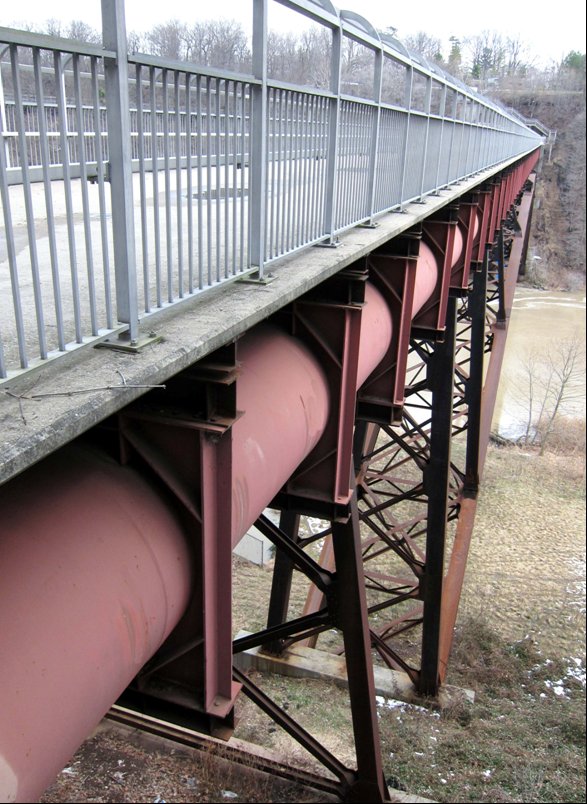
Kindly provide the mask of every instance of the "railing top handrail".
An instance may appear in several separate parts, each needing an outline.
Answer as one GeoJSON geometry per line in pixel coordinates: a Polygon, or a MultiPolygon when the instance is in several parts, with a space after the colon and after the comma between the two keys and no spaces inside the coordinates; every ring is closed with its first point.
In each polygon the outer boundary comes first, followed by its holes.
{"type": "Polygon", "coordinates": [[[339,13],[335,6],[328,0],[276,0],[279,4],[299,13],[316,22],[326,25],[331,28],[336,28],[340,26],[340,22],[339,13]]]}
{"type": "Polygon", "coordinates": [[[134,53],[127,56],[130,63],[196,75],[206,76],[222,80],[235,81],[257,85],[261,85],[262,81],[254,76],[252,73],[244,73],[206,66],[199,65],[195,63],[177,60],[172,60],[148,54],[140,53],[134,53]]]}
{"type": "Polygon", "coordinates": [[[117,55],[115,51],[108,50],[97,44],[87,43],[71,39],[12,28],[0,27],[0,44],[16,45],[88,56],[115,59],[117,55]]]}
{"type": "MultiPolygon", "coordinates": [[[[353,12],[337,10],[329,0],[276,0],[280,4],[332,29],[338,28],[346,36],[417,73],[448,88],[464,98],[500,114],[518,126],[524,126],[530,132],[535,133],[516,115],[497,102],[480,94],[423,57],[411,51],[395,38],[385,33],[379,33],[366,18],[353,12]]],[[[104,58],[116,58],[116,53],[94,44],[16,29],[0,27],[0,42],[69,53],[104,58]]],[[[258,85],[260,81],[249,73],[231,71],[200,65],[194,62],[176,61],[140,53],[128,55],[128,62],[206,76],[258,85]]]]}

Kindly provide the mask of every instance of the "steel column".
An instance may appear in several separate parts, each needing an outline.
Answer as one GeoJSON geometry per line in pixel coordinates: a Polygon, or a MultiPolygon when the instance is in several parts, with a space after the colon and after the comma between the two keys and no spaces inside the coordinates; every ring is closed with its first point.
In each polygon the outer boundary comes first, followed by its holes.
{"type": "Polygon", "coordinates": [[[205,697],[204,702],[205,710],[214,716],[229,717],[238,690],[232,681],[232,569],[231,562],[232,546],[231,541],[232,515],[231,506],[226,503],[231,498],[232,482],[232,451],[231,432],[230,428],[221,436],[204,433],[200,436],[202,533],[201,548],[201,558],[203,593],[203,631],[205,651],[205,697]]]}
{"type": "Polygon", "coordinates": [[[465,481],[464,490],[465,496],[475,497],[477,493],[479,484],[479,458],[481,446],[480,441],[481,407],[483,384],[483,372],[485,337],[485,315],[487,288],[488,249],[486,249],[484,262],[481,270],[474,273],[472,291],[468,299],[468,316],[471,320],[471,332],[469,378],[466,384],[467,422],[467,435],[465,481]]]}
{"type": "Polygon", "coordinates": [[[419,692],[424,695],[437,695],[439,683],[439,640],[446,528],[448,511],[449,472],[450,464],[452,432],[453,384],[455,356],[456,299],[451,297],[448,304],[444,340],[435,344],[434,352],[428,364],[429,379],[432,390],[432,411],[429,461],[424,474],[424,484],[428,497],[428,508],[426,538],[426,561],[421,584],[424,602],[421,666],[418,684],[419,692]]]}
{"type": "MultiPolygon", "coordinates": [[[[293,560],[282,551],[277,548],[275,558],[267,620],[267,627],[270,628],[286,621],[289,604],[293,571],[295,566],[293,560]]],[[[297,543],[300,519],[300,515],[291,511],[281,511],[279,528],[293,543],[297,543]]],[[[277,641],[266,646],[269,651],[279,653],[283,644],[277,641]]]]}
{"type": "Polygon", "coordinates": [[[506,320],[505,293],[504,287],[505,279],[505,270],[506,266],[504,250],[504,234],[502,225],[499,230],[497,241],[497,276],[498,296],[499,304],[497,314],[496,326],[503,327],[506,320]]]}
{"type": "Polygon", "coordinates": [[[346,522],[332,522],[337,585],[337,621],[343,632],[357,761],[357,776],[347,801],[389,802],[390,798],[383,774],[375,695],[365,588],[360,545],[360,527],[355,489],[350,506],[350,516],[346,522]]]}

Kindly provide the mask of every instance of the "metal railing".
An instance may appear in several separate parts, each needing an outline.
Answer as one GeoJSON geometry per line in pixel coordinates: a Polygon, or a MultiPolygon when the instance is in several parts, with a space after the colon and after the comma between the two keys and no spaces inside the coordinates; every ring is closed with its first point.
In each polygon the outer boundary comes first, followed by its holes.
{"type": "Polygon", "coordinates": [[[388,212],[541,145],[543,139],[515,115],[474,92],[386,35],[378,35],[366,20],[348,12],[337,12],[328,0],[276,0],[331,32],[330,84],[327,90],[288,84],[267,75],[267,7],[272,0],[253,0],[252,74],[237,74],[141,54],[127,55],[123,0],[110,0],[103,5],[103,47],[0,27],[0,379],[7,378],[118,330],[137,342],[140,324],[156,312],[222,283],[254,272],[262,280],[267,264],[310,244],[333,243],[342,231],[388,212]],[[353,82],[351,95],[341,77],[344,47],[357,42],[371,54],[370,83],[353,82]]]}

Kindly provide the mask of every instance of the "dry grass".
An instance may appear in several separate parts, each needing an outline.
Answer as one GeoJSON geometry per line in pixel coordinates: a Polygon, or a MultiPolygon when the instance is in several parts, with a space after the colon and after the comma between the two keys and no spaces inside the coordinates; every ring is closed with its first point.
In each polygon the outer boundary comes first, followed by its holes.
{"type": "Polygon", "coordinates": [[[568,673],[576,667],[563,660],[545,660],[531,639],[509,644],[479,620],[468,619],[458,627],[450,681],[475,688],[477,693],[474,705],[460,703],[439,713],[431,713],[406,706],[390,711],[388,717],[381,719],[383,745],[395,775],[403,787],[442,802],[585,802],[584,780],[585,776],[585,685],[568,673]],[[562,691],[552,682],[561,680],[562,691]]]}

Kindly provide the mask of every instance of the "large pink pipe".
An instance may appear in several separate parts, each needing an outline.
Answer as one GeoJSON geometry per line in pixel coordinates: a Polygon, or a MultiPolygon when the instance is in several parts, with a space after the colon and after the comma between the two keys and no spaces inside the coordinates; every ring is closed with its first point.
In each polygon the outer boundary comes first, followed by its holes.
{"type": "Polygon", "coordinates": [[[365,305],[362,315],[357,377],[357,389],[362,385],[374,369],[381,361],[386,353],[391,341],[393,326],[390,310],[383,296],[372,283],[367,282],[365,292],[365,305]]]}
{"type": "Polygon", "coordinates": [[[134,471],[79,449],[66,448],[0,489],[2,532],[0,553],[0,802],[34,802],[65,764],[141,668],[175,627],[187,605],[191,580],[190,558],[184,531],[168,500],[134,471]]]}
{"type": "Polygon", "coordinates": [[[412,314],[412,319],[416,315],[430,297],[436,286],[438,275],[438,268],[436,260],[432,251],[426,243],[422,241],[420,244],[419,255],[417,262],[416,276],[412,314]]]}
{"type": "MultiPolygon", "coordinates": [[[[232,496],[233,528],[233,545],[244,535],[267,505],[317,443],[324,432],[328,418],[330,401],[327,379],[319,362],[304,344],[273,326],[264,323],[250,332],[239,342],[239,359],[241,369],[237,385],[237,409],[247,412],[233,425],[233,473],[232,496]]],[[[371,283],[367,283],[361,326],[357,387],[361,385],[385,355],[391,341],[392,323],[390,311],[382,295],[371,283]]]]}
{"type": "MultiPolygon", "coordinates": [[[[188,602],[191,572],[187,541],[174,507],[159,489],[130,469],[74,448],[65,449],[0,489],[3,534],[0,539],[0,626],[2,653],[0,661],[0,707],[3,729],[0,733],[0,799],[4,801],[32,801],[39,796],[120,694],[176,626],[188,602]]],[[[329,389],[322,367],[307,347],[298,340],[267,324],[250,331],[239,343],[238,407],[244,414],[233,426],[233,542],[241,537],[320,439],[329,417],[329,389]]],[[[391,315],[380,293],[368,283],[362,323],[357,386],[373,371],[388,349],[392,332],[391,315]]],[[[436,267],[425,257],[418,262],[417,296],[422,304],[435,285],[436,267]]]]}
{"type": "Polygon", "coordinates": [[[249,332],[239,343],[239,359],[241,370],[237,383],[237,408],[245,414],[233,425],[233,481],[232,485],[233,545],[242,537],[297,467],[317,443],[325,428],[329,412],[329,396],[327,380],[320,365],[305,344],[266,323],[249,332]]]}
{"type": "Polygon", "coordinates": [[[456,226],[455,231],[455,236],[453,248],[453,252],[451,262],[451,268],[455,266],[459,259],[463,251],[464,245],[464,238],[460,226],[456,226]]]}

